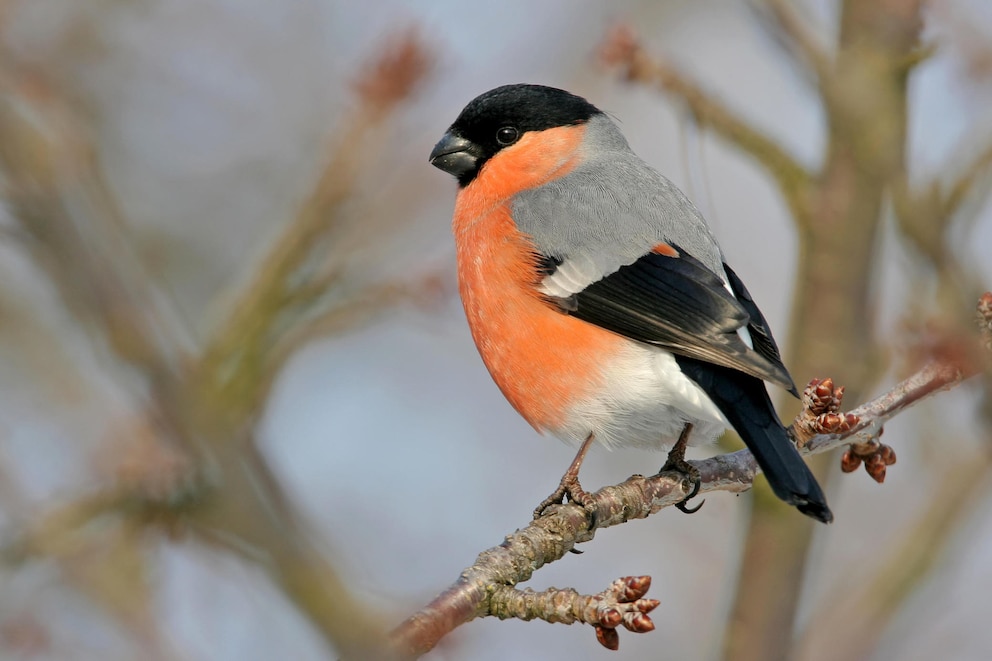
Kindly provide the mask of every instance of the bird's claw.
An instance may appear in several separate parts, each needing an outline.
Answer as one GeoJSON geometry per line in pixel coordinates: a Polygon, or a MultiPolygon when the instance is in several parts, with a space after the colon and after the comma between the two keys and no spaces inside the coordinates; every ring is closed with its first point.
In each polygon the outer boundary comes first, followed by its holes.
{"type": "Polygon", "coordinates": [[[695,514],[705,503],[705,499],[700,501],[695,507],[688,507],[687,502],[698,495],[701,485],[701,478],[698,469],[690,465],[695,474],[689,476],[692,481],[692,487],[688,495],[681,501],[674,506],[685,514],[695,514]]]}
{"type": "Polygon", "coordinates": [[[567,496],[569,501],[581,506],[590,514],[591,523],[590,528],[595,527],[595,510],[592,499],[586,491],[581,487],[578,477],[580,467],[595,437],[590,434],[583,443],[569,467],[561,478],[559,485],[554,492],[542,501],[534,511],[533,517],[535,520],[541,517],[549,507],[553,505],[562,504],[567,496]]]}
{"type": "Polygon", "coordinates": [[[675,507],[684,513],[689,514],[694,514],[703,506],[705,500],[700,501],[695,507],[689,507],[687,504],[690,500],[698,495],[701,485],[701,477],[699,469],[694,466],[682,458],[675,458],[669,457],[669,459],[658,473],[673,472],[679,473],[691,484],[687,489],[688,493],[681,501],[675,504],[675,507]]]}
{"type": "Polygon", "coordinates": [[[687,461],[684,456],[689,436],[693,428],[693,424],[686,424],[677,442],[669,453],[668,457],[664,465],[658,473],[671,472],[681,473],[685,480],[690,481],[691,485],[687,490],[688,494],[674,507],[687,514],[694,514],[701,508],[705,500],[700,501],[695,507],[690,507],[686,504],[699,493],[701,485],[701,475],[699,469],[687,461]]]}
{"type": "Polygon", "coordinates": [[[563,504],[566,499],[570,502],[581,506],[587,509],[591,503],[591,498],[587,492],[582,488],[578,480],[577,476],[566,473],[563,477],[558,487],[534,509],[534,519],[538,519],[544,514],[547,509],[553,505],[563,504]]]}
{"type": "MultiPolygon", "coordinates": [[[[566,473],[556,490],[539,504],[535,509],[533,515],[534,520],[539,519],[550,506],[564,503],[566,498],[570,502],[582,506],[587,515],[590,530],[596,528],[598,515],[593,498],[581,487],[576,476],[566,473]]],[[[583,554],[580,550],[574,548],[569,551],[575,554],[583,554]]]]}

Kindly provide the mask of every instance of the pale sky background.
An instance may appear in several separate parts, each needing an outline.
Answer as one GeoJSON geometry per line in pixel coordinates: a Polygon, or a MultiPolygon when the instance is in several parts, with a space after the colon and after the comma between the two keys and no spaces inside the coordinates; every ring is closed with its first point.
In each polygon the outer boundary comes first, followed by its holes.
{"type": "MultiPolygon", "coordinates": [[[[635,151],[685,189],[709,218],[728,257],[784,342],[794,258],[794,236],[780,198],[750,162],[685,121],[669,98],[621,83],[592,64],[604,30],[616,19],[630,19],[653,51],[667,55],[809,164],[818,160],[825,126],[812,93],[740,1],[609,2],[511,1],[480,6],[460,1],[335,3],[318,0],[154,0],[105,14],[105,55],[79,64],[74,82],[98,107],[103,160],[126,213],[143,231],[182,246],[158,264],[194,335],[203,338],[264,251],[313,180],[329,125],[347,108],[342,85],[384,34],[415,23],[440,56],[439,73],[395,125],[395,163],[369,191],[409,177],[437,203],[419,212],[414,232],[401,238],[404,268],[454,264],[449,225],[456,184],[426,163],[429,150],[467,101],[492,86],[535,81],[578,92],[615,116],[635,151]]],[[[533,506],[554,488],[574,450],[532,431],[502,398],[475,352],[457,299],[434,311],[402,309],[367,329],[312,344],[292,361],[267,404],[262,425],[265,453],[356,589],[399,621],[449,585],[477,554],[528,521],[533,506]]],[[[589,627],[483,620],[464,625],[427,658],[433,661],[524,659],[717,659],[747,514],[746,497],[714,493],[695,517],[671,512],[601,532],[582,551],[538,572],[528,587],[568,586],[594,594],[622,575],[652,574],[656,631],[645,636],[622,633],[619,654],[601,649],[589,627]]],[[[206,661],[328,658],[317,634],[251,566],[185,543],[163,545],[156,598],[165,630],[181,658],[206,661]]],[[[830,482],[836,524],[818,529],[809,592],[820,596],[851,579],[849,568],[883,548],[928,497],[926,466],[945,437],[974,444],[975,391],[962,387],[887,425],[886,438],[900,455],[882,488],[861,472],[830,482]]],[[[983,659],[991,648],[992,499],[987,499],[957,534],[939,567],[887,631],[874,660],[983,659]]],[[[80,488],[73,467],[88,451],[73,445],[75,430],[101,425],[78,411],[54,416],[8,382],[0,402],[0,454],[30,482],[30,495],[40,503],[80,488]]],[[[955,150],[968,160],[966,131],[992,105],[992,85],[973,87],[950,52],[925,63],[913,84],[912,151],[921,176],[941,167],[955,150]]],[[[59,634],[92,642],[65,658],[127,658],[134,653],[122,636],[41,568],[0,580],[58,617],[59,634]]],[[[65,27],[90,5],[76,0],[33,0],[4,36],[27,56],[55,48],[65,27]]],[[[596,451],[583,467],[583,485],[594,488],[661,467],[662,454],[596,451]]],[[[885,290],[896,303],[909,261],[892,247],[885,249],[885,290]]],[[[974,258],[992,252],[992,214],[987,207],[969,241],[974,258]]],[[[978,0],[936,3],[961,8],[992,26],[992,5],[978,0]]],[[[805,4],[829,27],[836,2],[818,0],[805,4]]],[[[883,330],[894,323],[883,304],[878,325],[883,330]]]]}

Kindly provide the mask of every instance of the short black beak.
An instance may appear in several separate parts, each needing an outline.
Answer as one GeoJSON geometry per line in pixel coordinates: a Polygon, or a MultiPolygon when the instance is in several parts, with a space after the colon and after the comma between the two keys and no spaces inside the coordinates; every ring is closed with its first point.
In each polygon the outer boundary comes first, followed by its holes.
{"type": "Polygon", "coordinates": [[[441,140],[436,144],[429,157],[430,163],[436,167],[457,177],[464,175],[474,170],[479,159],[478,148],[473,142],[449,132],[445,133],[441,140]]]}

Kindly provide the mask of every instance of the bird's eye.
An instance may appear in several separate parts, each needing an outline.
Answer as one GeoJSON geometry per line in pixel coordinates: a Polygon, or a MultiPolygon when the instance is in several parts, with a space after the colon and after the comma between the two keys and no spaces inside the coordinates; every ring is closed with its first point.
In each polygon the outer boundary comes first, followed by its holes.
{"type": "Polygon", "coordinates": [[[496,138],[498,143],[503,146],[509,145],[517,141],[519,134],[518,130],[511,126],[501,128],[497,131],[496,138]]]}

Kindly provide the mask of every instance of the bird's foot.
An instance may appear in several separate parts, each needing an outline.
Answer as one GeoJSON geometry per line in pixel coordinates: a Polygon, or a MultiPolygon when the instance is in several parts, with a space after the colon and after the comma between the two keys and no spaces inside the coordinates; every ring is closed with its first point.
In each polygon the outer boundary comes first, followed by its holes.
{"type": "Polygon", "coordinates": [[[543,500],[534,511],[534,519],[540,518],[548,508],[554,505],[563,503],[566,497],[569,501],[581,506],[589,512],[591,521],[595,523],[595,511],[592,504],[592,498],[580,485],[578,477],[582,463],[594,439],[593,435],[590,435],[581,446],[571,464],[562,477],[558,486],[553,493],[543,500]]]}
{"type": "Polygon", "coordinates": [[[534,519],[540,518],[550,506],[564,503],[566,499],[571,502],[586,508],[591,504],[592,500],[590,496],[580,485],[577,474],[568,470],[562,478],[558,487],[546,498],[540,503],[534,511],[534,519]]]}
{"type": "Polygon", "coordinates": [[[666,462],[659,471],[659,473],[672,472],[680,473],[689,484],[683,488],[688,492],[684,499],[674,506],[684,513],[692,514],[698,511],[706,501],[704,500],[694,507],[690,507],[686,504],[698,494],[701,486],[701,475],[699,469],[687,461],[684,455],[688,443],[688,439],[693,427],[692,423],[687,423],[684,428],[677,442],[670,451],[666,462]]]}
{"type": "Polygon", "coordinates": [[[683,460],[681,463],[667,462],[658,473],[671,472],[676,472],[684,475],[684,480],[688,482],[689,486],[684,488],[688,490],[688,494],[674,507],[687,514],[692,514],[697,512],[704,504],[705,500],[700,501],[696,506],[690,508],[687,504],[691,499],[698,495],[701,485],[701,477],[699,469],[688,462],[683,460]]]}

